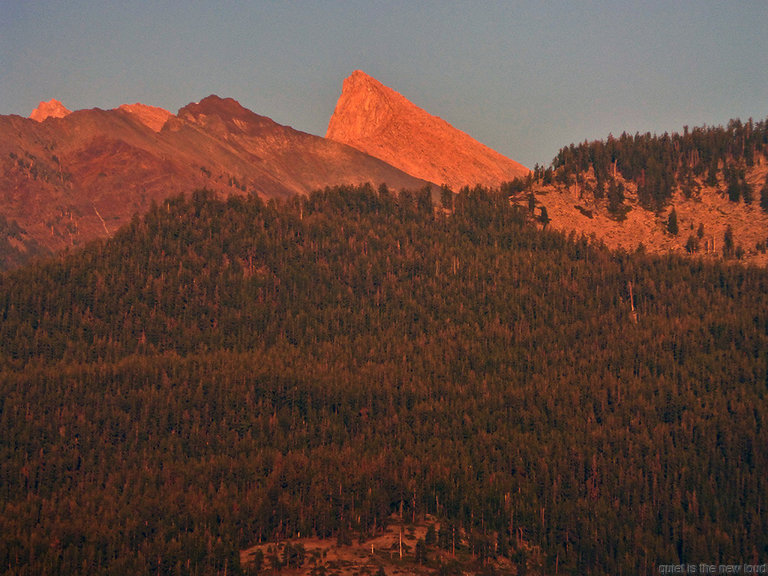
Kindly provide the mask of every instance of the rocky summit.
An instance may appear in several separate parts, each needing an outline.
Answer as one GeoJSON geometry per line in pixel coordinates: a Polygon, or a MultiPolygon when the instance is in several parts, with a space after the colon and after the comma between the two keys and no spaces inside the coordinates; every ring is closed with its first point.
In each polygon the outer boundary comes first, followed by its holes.
{"type": "Polygon", "coordinates": [[[400,94],[358,69],[346,79],[326,134],[327,138],[349,145],[380,159],[414,176],[439,184],[446,184],[454,190],[478,184],[495,187],[506,181],[529,174],[529,169],[484,145],[440,118],[432,115],[417,106],[400,94]]]}
{"type": "Polygon", "coordinates": [[[41,122],[50,117],[55,118],[62,118],[71,113],[59,100],[52,99],[47,102],[40,102],[38,106],[30,115],[30,119],[41,122]]]}

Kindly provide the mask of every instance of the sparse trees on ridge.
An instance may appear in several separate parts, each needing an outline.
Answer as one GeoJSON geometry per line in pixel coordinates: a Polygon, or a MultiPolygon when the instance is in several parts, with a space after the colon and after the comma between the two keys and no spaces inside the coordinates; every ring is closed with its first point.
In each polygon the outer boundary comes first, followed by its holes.
{"type": "MultiPolygon", "coordinates": [[[[734,119],[725,127],[701,127],[690,130],[685,126],[682,134],[653,135],[649,133],[631,135],[624,133],[618,138],[610,136],[604,141],[587,142],[562,148],[552,162],[556,182],[568,183],[582,174],[591,172],[596,182],[595,197],[599,199],[604,195],[605,183],[616,179],[619,174],[626,181],[636,184],[639,202],[649,209],[658,210],[666,204],[678,188],[690,196],[699,184],[716,187],[724,183],[724,188],[732,202],[743,198],[746,203],[752,202],[753,190],[744,177],[744,171],[755,165],[755,159],[768,157],[768,121],[742,123],[734,119]]],[[[543,176],[543,169],[536,173],[540,181],[543,176]]]]}

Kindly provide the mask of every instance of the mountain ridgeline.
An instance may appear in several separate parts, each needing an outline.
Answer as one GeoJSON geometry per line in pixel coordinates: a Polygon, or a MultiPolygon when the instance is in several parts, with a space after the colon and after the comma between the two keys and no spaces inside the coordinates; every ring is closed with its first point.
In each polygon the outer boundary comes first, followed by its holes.
{"type": "Polygon", "coordinates": [[[239,551],[256,543],[305,536],[364,539],[380,533],[395,512],[411,519],[433,514],[441,524],[432,546],[473,559],[472,570],[573,574],[650,573],[659,564],[739,562],[768,555],[767,475],[768,272],[748,266],[608,250],[579,236],[544,229],[501,193],[479,187],[445,195],[436,207],[430,193],[346,186],[267,203],[253,195],[221,199],[206,191],[164,200],[114,234],[73,253],[0,276],[0,571],[6,574],[242,574],[259,568],[240,561],[239,551]]]}
{"type": "Polygon", "coordinates": [[[305,194],[330,185],[386,184],[394,188],[418,189],[428,184],[349,146],[293,129],[251,112],[232,99],[210,96],[180,109],[176,115],[161,109],[140,104],[124,105],[112,110],[93,109],[70,112],[55,102],[38,108],[37,121],[16,116],[0,116],[0,268],[15,267],[35,256],[81,245],[92,239],[111,236],[117,229],[165,198],[204,187],[224,195],[253,193],[268,198],[305,194]]]}
{"type": "Polygon", "coordinates": [[[684,128],[683,134],[635,134],[563,147],[548,168],[536,166],[533,172],[417,106],[402,95],[359,70],[346,78],[324,138],[303,133],[251,112],[232,99],[210,96],[180,109],[177,114],[138,103],[107,110],[70,111],[57,101],[42,102],[29,119],[0,115],[0,269],[18,266],[35,256],[81,245],[92,239],[111,236],[135,214],[143,214],[155,202],[202,187],[224,195],[258,194],[264,199],[286,197],[336,185],[386,184],[393,189],[448,188],[455,192],[478,185],[520,191],[520,181],[533,208],[543,209],[552,228],[594,236],[610,247],[708,258],[732,258],[763,266],[768,265],[768,122],[731,120],[726,127],[684,128]]]}
{"type": "Polygon", "coordinates": [[[659,136],[648,133],[631,135],[624,133],[620,137],[568,146],[559,151],[549,170],[537,170],[536,177],[548,181],[554,179],[563,184],[584,183],[584,175],[591,171],[597,186],[591,190],[595,197],[603,198],[610,192],[608,199],[613,211],[618,211],[623,200],[612,181],[619,177],[635,185],[640,204],[647,209],[658,210],[671,201],[675,192],[680,190],[686,198],[699,194],[704,186],[719,187],[733,203],[742,199],[747,205],[759,200],[762,208],[768,212],[768,179],[764,180],[760,189],[756,190],[751,182],[747,181],[746,173],[765,163],[768,152],[768,120],[755,122],[750,119],[746,124],[734,119],[725,127],[701,127],[690,130],[686,126],[682,134],[675,133],[659,136]]]}

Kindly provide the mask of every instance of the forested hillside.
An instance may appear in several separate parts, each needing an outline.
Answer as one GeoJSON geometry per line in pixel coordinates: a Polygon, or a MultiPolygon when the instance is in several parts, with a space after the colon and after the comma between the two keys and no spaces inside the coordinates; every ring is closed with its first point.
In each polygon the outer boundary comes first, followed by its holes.
{"type": "Polygon", "coordinates": [[[240,564],[238,551],[256,543],[309,535],[340,539],[375,535],[396,511],[414,519],[431,513],[442,523],[434,546],[470,550],[480,570],[492,557],[507,556],[518,574],[526,572],[531,550],[541,550],[546,574],[649,574],[660,563],[741,563],[768,557],[768,430],[768,275],[764,269],[608,250],[530,223],[502,194],[480,188],[442,197],[446,205],[434,207],[429,192],[399,193],[365,187],[328,189],[281,203],[237,196],[222,201],[203,191],[162,202],[103,243],[0,276],[0,574],[236,574],[257,570],[240,564]]]}
{"type": "MultiPolygon", "coordinates": [[[[619,176],[635,184],[640,203],[647,208],[658,209],[670,200],[675,190],[680,188],[687,197],[701,190],[702,185],[717,186],[723,183],[723,189],[734,203],[741,199],[748,203],[756,201],[758,191],[745,178],[746,171],[762,160],[768,144],[768,121],[755,122],[750,119],[746,124],[734,119],[725,127],[698,127],[690,131],[686,126],[682,134],[675,133],[659,136],[648,133],[631,135],[624,133],[618,138],[610,137],[606,140],[589,142],[561,149],[549,169],[560,182],[576,181],[591,169],[596,182],[595,195],[604,198],[609,192],[608,201],[620,205],[619,190],[609,190],[618,186],[614,181],[619,176]]],[[[768,211],[768,189],[760,204],[768,211]]],[[[544,170],[539,175],[546,177],[553,177],[544,170]]]]}
{"type": "Polygon", "coordinates": [[[688,254],[710,258],[737,259],[764,266],[768,261],[768,121],[750,121],[731,120],[726,126],[683,128],[682,133],[622,135],[564,147],[557,154],[550,167],[536,167],[526,186],[522,182],[512,191],[525,187],[524,196],[533,192],[556,228],[567,230],[573,229],[596,236],[610,246],[633,250],[641,244],[650,252],[688,254]]]}

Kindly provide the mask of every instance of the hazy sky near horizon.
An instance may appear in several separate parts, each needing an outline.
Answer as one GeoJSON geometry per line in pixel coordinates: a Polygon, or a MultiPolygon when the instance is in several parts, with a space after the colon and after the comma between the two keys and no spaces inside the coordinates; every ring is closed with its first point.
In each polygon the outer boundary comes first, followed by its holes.
{"type": "Polygon", "coordinates": [[[345,77],[360,68],[418,105],[498,151],[530,167],[536,163],[548,165],[561,146],[623,133],[681,131],[683,126],[726,124],[730,118],[768,118],[768,1],[727,2],[703,0],[678,1],[478,2],[463,1],[375,2],[340,1],[246,2],[224,1],[2,0],[0,4],[0,114],[28,115],[41,100],[58,99],[71,110],[141,102],[175,111],[210,94],[234,98],[252,111],[311,134],[324,135],[345,77]]]}

